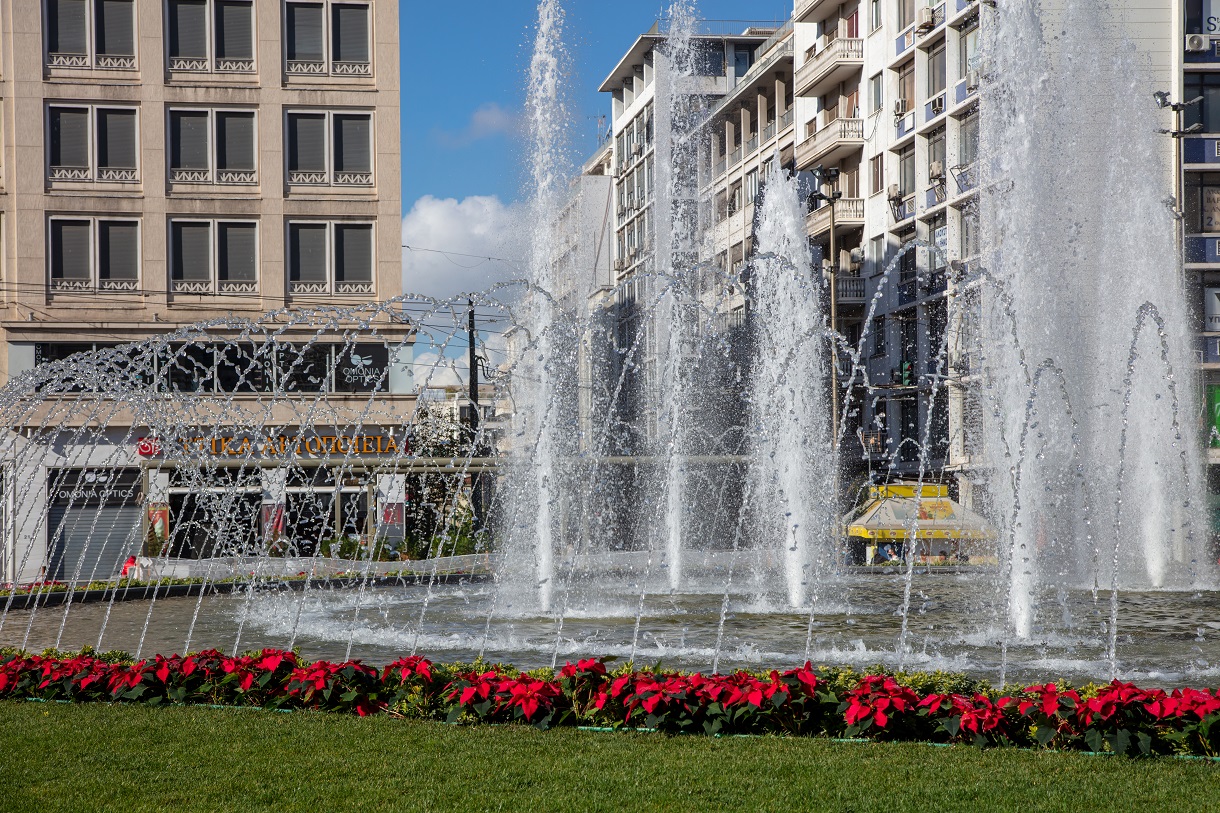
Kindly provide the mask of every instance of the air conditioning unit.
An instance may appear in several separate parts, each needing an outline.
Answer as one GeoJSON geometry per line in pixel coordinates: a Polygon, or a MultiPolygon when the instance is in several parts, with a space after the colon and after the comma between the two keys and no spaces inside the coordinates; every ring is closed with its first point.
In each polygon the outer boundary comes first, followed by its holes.
{"type": "Polygon", "coordinates": [[[945,95],[941,95],[931,100],[931,110],[933,116],[941,114],[945,111],[945,95]]]}
{"type": "Polygon", "coordinates": [[[929,166],[929,181],[944,182],[945,178],[945,173],[944,162],[940,160],[936,160],[931,162],[929,166]]]}
{"type": "Polygon", "coordinates": [[[887,191],[887,198],[891,201],[901,201],[903,197],[899,184],[890,184],[887,191]]]}
{"type": "Polygon", "coordinates": [[[638,142],[634,144],[632,151],[633,155],[638,156],[642,155],[643,151],[643,144],[638,142]]]}
{"type": "Polygon", "coordinates": [[[966,77],[967,91],[974,91],[978,89],[980,85],[980,78],[977,71],[968,71],[966,77]]]}
{"type": "Polygon", "coordinates": [[[935,26],[935,16],[934,9],[929,6],[919,9],[917,30],[922,33],[932,30],[935,26]]]}
{"type": "Polygon", "coordinates": [[[857,247],[850,250],[849,257],[849,262],[851,270],[857,270],[862,266],[864,259],[864,253],[862,248],[857,247]]]}
{"type": "Polygon", "coordinates": [[[621,259],[614,261],[614,271],[619,272],[623,271],[627,268],[625,261],[621,259]]]}
{"type": "Polygon", "coordinates": [[[907,100],[903,99],[897,99],[894,104],[894,110],[895,116],[900,117],[906,115],[908,112],[908,107],[907,100]]]}
{"type": "Polygon", "coordinates": [[[1200,34],[1191,34],[1186,36],[1185,41],[1185,51],[1195,53],[1207,51],[1210,46],[1210,37],[1200,34]]]}

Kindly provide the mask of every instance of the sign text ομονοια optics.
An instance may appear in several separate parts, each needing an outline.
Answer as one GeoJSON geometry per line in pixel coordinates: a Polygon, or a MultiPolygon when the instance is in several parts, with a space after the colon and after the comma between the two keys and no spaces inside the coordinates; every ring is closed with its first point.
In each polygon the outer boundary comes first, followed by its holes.
{"type": "Polygon", "coordinates": [[[186,437],[179,439],[180,449],[186,453],[202,453],[220,457],[259,457],[304,456],[324,457],[339,456],[372,456],[395,455],[405,452],[405,445],[391,435],[282,435],[260,438],[246,436],[186,437]]]}

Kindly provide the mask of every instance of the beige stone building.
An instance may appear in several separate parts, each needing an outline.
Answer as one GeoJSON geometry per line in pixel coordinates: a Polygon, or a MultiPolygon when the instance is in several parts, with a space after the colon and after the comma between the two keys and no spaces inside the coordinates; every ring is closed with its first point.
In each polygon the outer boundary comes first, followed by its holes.
{"type": "MultiPolygon", "coordinates": [[[[347,444],[338,451],[348,458],[401,445],[388,441],[415,404],[410,371],[410,325],[392,308],[364,307],[364,318],[301,319],[301,312],[383,303],[401,293],[399,82],[399,5],[397,0],[23,0],[0,4],[0,340],[0,383],[78,352],[152,339],[200,322],[243,319],[262,326],[252,334],[230,326],[215,328],[178,353],[176,369],[149,368],[156,388],[175,394],[157,413],[187,434],[215,434],[267,423],[279,435],[320,438],[298,444],[301,456],[321,455],[322,437],[375,437],[381,442],[347,444]],[[325,431],[313,426],[320,400],[326,403],[325,431]]],[[[54,506],[55,482],[79,481],[98,460],[143,484],[131,501],[107,504],[107,538],[128,544],[148,518],[135,504],[168,505],[176,523],[186,488],[169,450],[214,466],[243,465],[253,473],[250,512],[292,521],[292,485],[258,473],[257,451],[233,455],[235,449],[275,448],[275,444],[180,444],[173,436],[136,448],[151,429],[123,402],[110,411],[105,431],[79,446],[39,442],[39,427],[69,425],[82,413],[62,397],[26,415],[25,437],[38,451],[8,463],[7,479],[43,499],[9,500],[5,510],[5,581],[72,570],[73,518],[54,506]]],[[[353,488],[353,502],[364,506],[344,515],[336,495],[313,534],[367,529],[377,522],[372,500],[403,500],[373,493],[382,486],[371,476],[353,488]]],[[[99,380],[80,397],[87,400],[106,396],[107,381],[99,380]]]]}

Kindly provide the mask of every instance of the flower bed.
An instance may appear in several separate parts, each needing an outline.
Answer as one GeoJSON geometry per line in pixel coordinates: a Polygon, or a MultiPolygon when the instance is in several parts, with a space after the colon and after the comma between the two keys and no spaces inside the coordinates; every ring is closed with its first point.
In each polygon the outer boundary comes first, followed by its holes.
{"type": "Polygon", "coordinates": [[[0,699],[226,705],[390,715],[466,724],[489,723],[645,729],[674,734],[783,734],[1077,750],[1139,756],[1170,754],[1220,755],[1220,691],[1143,689],[1121,681],[1078,688],[1047,683],[999,693],[983,682],[952,674],[861,674],[848,669],[815,669],[809,664],[782,672],[711,675],[624,667],[611,671],[605,659],[586,659],[559,669],[523,673],[503,665],[434,663],[422,657],[406,657],[379,669],[357,662],[308,662],[289,651],[267,650],[231,658],[214,650],[135,662],[123,653],[95,653],[88,649],[77,654],[0,652],[0,699]]]}

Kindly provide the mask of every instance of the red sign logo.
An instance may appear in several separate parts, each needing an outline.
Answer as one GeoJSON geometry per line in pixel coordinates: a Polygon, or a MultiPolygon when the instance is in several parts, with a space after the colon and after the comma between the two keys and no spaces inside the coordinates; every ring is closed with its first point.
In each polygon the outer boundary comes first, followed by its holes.
{"type": "Polygon", "coordinates": [[[153,437],[144,437],[137,440],[136,450],[138,455],[142,457],[152,457],[159,456],[162,450],[159,438],[153,437]]]}

